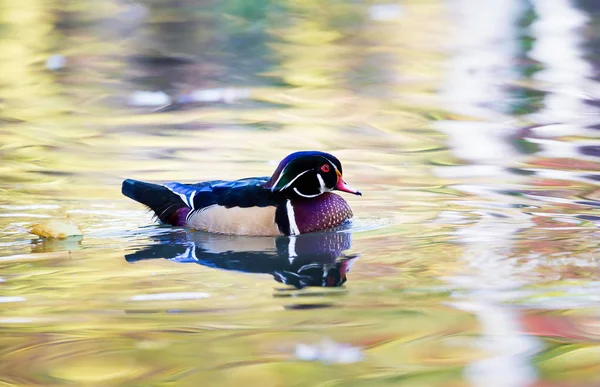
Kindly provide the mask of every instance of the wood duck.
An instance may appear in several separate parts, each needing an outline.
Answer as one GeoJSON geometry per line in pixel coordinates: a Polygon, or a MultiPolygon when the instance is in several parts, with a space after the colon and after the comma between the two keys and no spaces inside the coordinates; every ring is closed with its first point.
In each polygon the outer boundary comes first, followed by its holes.
{"type": "Polygon", "coordinates": [[[360,192],[346,185],[342,176],[342,166],[339,160],[331,154],[317,151],[303,151],[290,154],[281,161],[271,177],[256,177],[230,181],[219,180],[188,184],[173,182],[160,185],[128,179],[123,182],[122,191],[124,195],[145,205],[153,211],[161,222],[175,226],[189,227],[208,232],[224,234],[261,236],[292,235],[314,232],[336,227],[351,219],[353,215],[351,208],[343,198],[331,192],[335,190],[361,195],[360,192]]]}

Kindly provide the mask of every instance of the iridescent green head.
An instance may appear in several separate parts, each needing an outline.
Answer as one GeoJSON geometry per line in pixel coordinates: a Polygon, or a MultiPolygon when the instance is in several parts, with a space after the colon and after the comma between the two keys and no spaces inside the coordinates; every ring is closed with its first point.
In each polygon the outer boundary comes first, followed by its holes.
{"type": "Polygon", "coordinates": [[[342,166],[339,160],[334,156],[328,153],[316,151],[302,151],[290,154],[280,162],[266,186],[273,192],[280,192],[290,196],[299,196],[305,198],[311,198],[316,197],[326,192],[337,190],[347,192],[361,196],[360,192],[346,185],[342,176],[342,166]]]}

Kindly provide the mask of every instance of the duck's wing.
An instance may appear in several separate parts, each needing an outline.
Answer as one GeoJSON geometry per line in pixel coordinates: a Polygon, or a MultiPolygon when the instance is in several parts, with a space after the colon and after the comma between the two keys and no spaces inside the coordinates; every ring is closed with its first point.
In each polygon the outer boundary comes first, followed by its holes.
{"type": "Polygon", "coordinates": [[[244,208],[251,207],[262,207],[273,206],[277,204],[274,195],[269,189],[264,187],[269,178],[267,177],[253,177],[229,182],[225,182],[213,185],[213,191],[216,196],[217,204],[228,208],[235,207],[240,207],[244,208]]]}
{"type": "Polygon", "coordinates": [[[275,205],[274,195],[263,185],[268,181],[268,177],[254,177],[231,181],[226,181],[220,180],[204,182],[193,184],[184,184],[175,182],[163,184],[163,186],[167,188],[173,193],[180,197],[183,202],[187,206],[193,211],[201,210],[212,205],[217,205],[229,208],[234,207],[262,207],[275,205]]]}

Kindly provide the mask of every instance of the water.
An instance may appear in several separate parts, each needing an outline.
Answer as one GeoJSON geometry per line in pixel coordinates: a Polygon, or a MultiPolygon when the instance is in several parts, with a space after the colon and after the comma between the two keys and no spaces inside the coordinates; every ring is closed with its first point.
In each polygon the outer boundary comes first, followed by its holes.
{"type": "Polygon", "coordinates": [[[559,0],[351,2],[281,1],[85,1],[66,3],[31,0],[1,6],[0,117],[0,379],[2,385],[193,386],[397,386],[474,386],[591,385],[600,382],[599,190],[600,10],[596,2],[559,0]],[[213,236],[154,225],[150,213],[119,194],[122,179],[189,182],[270,174],[282,156],[301,148],[331,151],[343,162],[346,181],[362,191],[364,197],[346,197],[357,216],[352,228],[298,239],[213,236]],[[42,240],[26,231],[31,225],[53,219],[74,221],[85,235],[64,240],[42,240]],[[290,242],[299,255],[289,260],[290,242]]]}

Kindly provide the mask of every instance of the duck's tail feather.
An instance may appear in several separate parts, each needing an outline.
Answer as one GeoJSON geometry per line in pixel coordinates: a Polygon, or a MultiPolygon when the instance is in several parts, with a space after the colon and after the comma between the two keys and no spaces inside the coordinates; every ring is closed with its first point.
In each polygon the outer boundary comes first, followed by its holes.
{"type": "Polygon", "coordinates": [[[161,222],[177,226],[184,226],[187,215],[191,209],[183,202],[182,198],[165,187],[161,185],[139,181],[131,179],[125,179],[122,184],[122,194],[149,207],[154,212],[161,222]]]}

